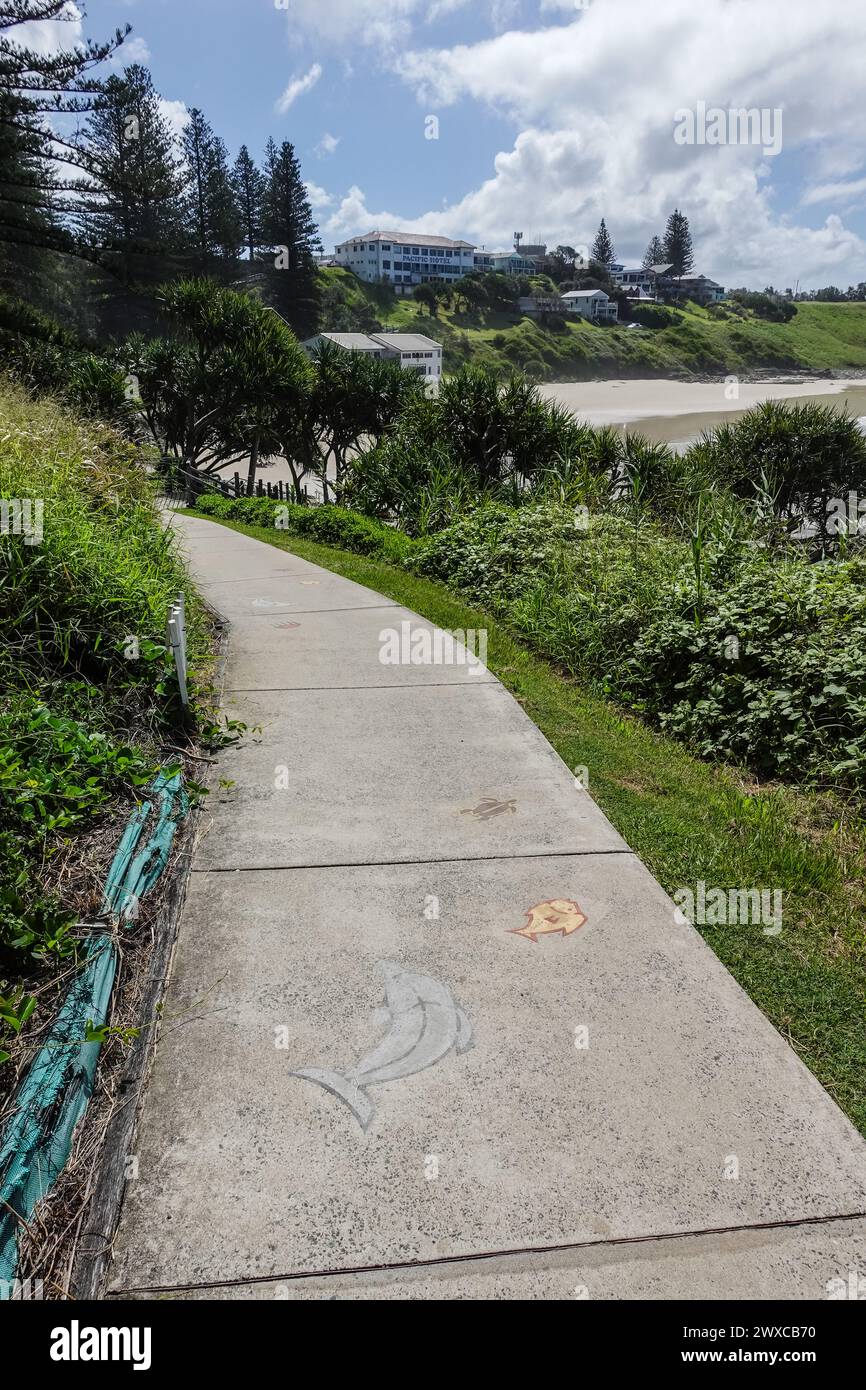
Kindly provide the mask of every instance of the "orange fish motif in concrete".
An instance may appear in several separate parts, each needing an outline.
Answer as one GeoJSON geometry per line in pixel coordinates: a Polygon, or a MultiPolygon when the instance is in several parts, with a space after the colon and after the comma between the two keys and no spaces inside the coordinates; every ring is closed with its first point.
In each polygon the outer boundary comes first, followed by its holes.
{"type": "Polygon", "coordinates": [[[527,910],[527,922],[520,928],[510,930],[510,934],[522,935],[536,945],[539,937],[558,934],[564,937],[574,933],[588,920],[577,903],[571,900],[554,899],[542,902],[527,910]]]}

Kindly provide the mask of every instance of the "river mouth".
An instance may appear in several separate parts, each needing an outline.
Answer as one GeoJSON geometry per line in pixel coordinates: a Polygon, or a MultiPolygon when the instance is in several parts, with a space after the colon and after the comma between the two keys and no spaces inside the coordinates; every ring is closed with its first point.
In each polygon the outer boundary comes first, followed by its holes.
{"type": "Polygon", "coordinates": [[[827,405],[856,417],[866,431],[866,382],[824,379],[804,382],[684,382],[652,379],[648,380],[553,383],[539,388],[544,397],[570,409],[577,417],[594,426],[613,425],[636,431],[652,442],[665,443],[676,448],[686,448],[705,431],[742,417],[749,409],[766,400],[783,400],[799,404],[809,402],[827,405]]]}

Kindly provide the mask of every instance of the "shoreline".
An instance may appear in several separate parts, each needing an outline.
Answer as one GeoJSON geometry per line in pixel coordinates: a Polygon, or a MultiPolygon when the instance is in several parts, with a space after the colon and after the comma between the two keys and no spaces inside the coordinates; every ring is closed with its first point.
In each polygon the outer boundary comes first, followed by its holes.
{"type": "Polygon", "coordinates": [[[668,377],[650,378],[610,378],[591,381],[542,383],[538,387],[544,399],[554,400],[593,424],[628,424],[651,420],[680,420],[686,430],[691,422],[740,413],[767,399],[780,400],[836,399],[841,396],[855,396],[854,411],[858,416],[866,415],[866,375],[827,376],[779,374],[748,379],[730,376],[686,381],[668,377]]]}

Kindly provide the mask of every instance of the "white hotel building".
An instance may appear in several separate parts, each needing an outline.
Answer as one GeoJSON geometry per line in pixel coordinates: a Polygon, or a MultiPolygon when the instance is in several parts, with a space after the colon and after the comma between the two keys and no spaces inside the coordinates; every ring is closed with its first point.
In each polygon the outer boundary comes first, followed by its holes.
{"type": "Polygon", "coordinates": [[[361,279],[368,282],[384,282],[392,284],[398,293],[410,293],[415,286],[427,282],[452,283],[473,270],[495,270],[514,274],[535,272],[534,262],[513,252],[488,253],[478,251],[472,243],[439,236],[429,236],[412,233],[373,231],[361,237],[351,239],[336,246],[334,261],[355,273],[361,279]]]}

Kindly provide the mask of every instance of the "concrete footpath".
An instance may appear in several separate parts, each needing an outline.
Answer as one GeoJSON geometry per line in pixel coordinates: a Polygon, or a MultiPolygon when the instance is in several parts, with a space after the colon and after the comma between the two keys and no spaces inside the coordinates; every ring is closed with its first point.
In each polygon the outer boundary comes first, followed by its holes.
{"type": "Polygon", "coordinates": [[[387,665],[380,660],[382,630],[430,626],[379,595],[277,549],[199,519],[174,518],[203,594],[230,623],[223,709],[257,730],[221,755],[202,823],[136,1149],[139,1176],[128,1183],[109,1284],[112,1296],[197,1298],[819,1298],[866,1264],[866,1143],[689,925],[509,694],[491,675],[464,665],[387,665]]]}

